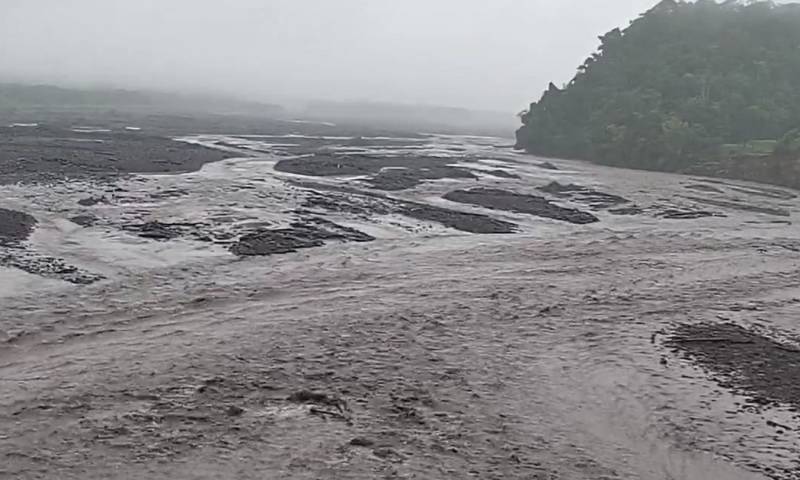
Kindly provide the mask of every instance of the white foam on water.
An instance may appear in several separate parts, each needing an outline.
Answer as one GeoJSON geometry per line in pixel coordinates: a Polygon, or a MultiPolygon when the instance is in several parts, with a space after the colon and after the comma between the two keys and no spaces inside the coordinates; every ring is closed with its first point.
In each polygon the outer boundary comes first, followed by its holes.
{"type": "Polygon", "coordinates": [[[15,268],[9,268],[0,266],[0,298],[14,296],[36,290],[47,290],[53,288],[63,288],[67,286],[64,282],[58,280],[43,278],[38,275],[34,275],[15,268]]]}
{"type": "Polygon", "coordinates": [[[289,120],[289,123],[299,124],[316,125],[320,125],[324,126],[335,127],[336,125],[335,123],[319,121],[315,121],[303,120],[296,119],[294,120],[289,120]]]}
{"type": "Polygon", "coordinates": [[[111,129],[100,127],[79,126],[75,126],[71,128],[71,132],[80,133],[108,133],[112,131],[111,129]]]}

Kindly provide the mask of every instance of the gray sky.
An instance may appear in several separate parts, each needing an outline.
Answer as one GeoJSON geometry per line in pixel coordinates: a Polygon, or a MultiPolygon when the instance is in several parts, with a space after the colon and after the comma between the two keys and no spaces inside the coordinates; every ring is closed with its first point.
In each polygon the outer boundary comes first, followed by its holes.
{"type": "Polygon", "coordinates": [[[0,74],[6,79],[82,85],[92,84],[196,90],[209,89],[264,100],[291,97],[438,104],[518,112],[538,97],[549,81],[566,82],[598,43],[597,36],[617,26],[622,26],[655,4],[657,0],[0,0],[0,74]]]}

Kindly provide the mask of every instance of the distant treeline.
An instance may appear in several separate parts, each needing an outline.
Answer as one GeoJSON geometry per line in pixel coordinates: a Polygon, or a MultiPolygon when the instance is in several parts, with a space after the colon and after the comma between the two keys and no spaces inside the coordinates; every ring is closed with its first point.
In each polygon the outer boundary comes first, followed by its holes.
{"type": "Polygon", "coordinates": [[[699,0],[694,3],[665,0],[623,29],[615,29],[600,38],[601,46],[578,69],[577,75],[561,89],[552,83],[542,98],[521,115],[523,126],[517,133],[517,146],[537,155],[590,160],[609,165],[671,171],[703,171],[703,165],[724,166],[727,162],[748,157],[767,157],[800,159],[800,5],[753,2],[699,0]]]}
{"type": "Polygon", "coordinates": [[[195,95],[160,92],[117,89],[76,89],[47,85],[32,85],[5,83],[0,83],[0,110],[23,109],[134,109],[172,111],[265,114],[273,114],[281,112],[282,108],[277,105],[246,101],[213,95],[195,95]]]}

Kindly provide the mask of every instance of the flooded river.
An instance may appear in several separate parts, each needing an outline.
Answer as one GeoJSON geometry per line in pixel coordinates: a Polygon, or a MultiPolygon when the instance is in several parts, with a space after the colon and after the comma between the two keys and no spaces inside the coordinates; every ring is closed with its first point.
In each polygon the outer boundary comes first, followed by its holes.
{"type": "Polygon", "coordinates": [[[777,331],[790,342],[798,332],[800,238],[797,224],[800,202],[792,192],[754,185],[618,169],[519,155],[503,139],[430,135],[408,138],[194,135],[180,139],[230,152],[231,159],[209,164],[193,173],[133,176],[100,183],[82,181],[0,186],[1,206],[34,215],[39,225],[23,247],[3,250],[16,259],[0,269],[0,478],[188,478],[645,479],[798,479],[799,425],[793,404],[748,410],[748,393],[725,387],[706,369],[667,347],[664,340],[679,323],[724,322],[777,331]],[[375,238],[365,243],[326,239],[325,244],[278,255],[236,257],[228,250],[243,233],[260,229],[295,228],[321,219],[375,238]],[[445,200],[450,191],[529,194],[513,207],[445,200]],[[278,165],[282,160],[323,159],[343,174],[301,175],[278,165]],[[514,227],[509,234],[474,234],[449,212],[474,214],[466,219],[514,227]],[[436,176],[426,167],[402,167],[411,156],[445,160],[436,176]],[[42,259],[57,259],[69,268],[32,268],[42,259]],[[363,171],[336,158],[370,159],[363,171]],[[559,216],[597,219],[579,224],[550,216],[559,216]],[[392,169],[401,170],[404,189],[395,186],[392,169]],[[84,226],[69,219],[88,215],[84,226]]]}

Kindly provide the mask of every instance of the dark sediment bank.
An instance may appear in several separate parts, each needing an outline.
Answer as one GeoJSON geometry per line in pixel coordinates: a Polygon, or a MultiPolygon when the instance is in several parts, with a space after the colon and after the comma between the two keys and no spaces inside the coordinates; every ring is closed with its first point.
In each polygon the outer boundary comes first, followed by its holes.
{"type": "Polygon", "coordinates": [[[432,222],[439,223],[447,227],[466,232],[478,234],[509,234],[517,231],[517,226],[512,223],[496,219],[489,216],[446,209],[423,204],[406,203],[400,208],[399,213],[415,219],[432,222]]]}
{"type": "Polygon", "coordinates": [[[690,196],[685,197],[699,203],[725,208],[769,215],[785,217],[790,217],[790,212],[786,210],[778,208],[755,205],[738,202],[706,198],[690,196]]]}
{"type": "Polygon", "coordinates": [[[555,196],[568,198],[574,201],[587,204],[592,208],[598,210],[625,204],[631,201],[618,195],[602,192],[583,186],[574,184],[564,185],[557,182],[552,182],[549,184],[538,189],[541,191],[555,196]]]}
{"type": "Polygon", "coordinates": [[[95,216],[90,214],[84,214],[80,215],[76,215],[68,219],[77,225],[84,227],[89,227],[93,226],[97,223],[99,219],[95,216]]]}
{"type": "Polygon", "coordinates": [[[701,192],[708,193],[715,193],[720,194],[725,193],[718,188],[714,187],[710,185],[698,184],[691,184],[689,185],[685,185],[684,188],[701,192]]]}
{"type": "Polygon", "coordinates": [[[19,244],[27,239],[33,231],[37,223],[35,218],[25,213],[7,209],[0,208],[0,247],[19,246],[19,244]]]}
{"type": "Polygon", "coordinates": [[[84,285],[91,284],[103,279],[102,275],[91,272],[70,264],[63,259],[37,254],[33,252],[23,251],[22,252],[8,253],[4,254],[0,251],[0,266],[18,269],[28,273],[42,277],[55,279],[75,284],[84,285]]]}
{"type": "Polygon", "coordinates": [[[733,323],[706,323],[679,326],[667,341],[667,345],[676,352],[682,354],[711,372],[715,380],[722,386],[744,394],[751,398],[751,406],[760,407],[773,404],[785,404],[800,409],[800,349],[777,342],[733,323]]]}
{"type": "Polygon", "coordinates": [[[485,215],[459,211],[431,205],[392,198],[377,193],[358,190],[350,187],[334,186],[305,182],[295,182],[294,185],[313,190],[307,198],[303,206],[307,208],[336,212],[355,214],[363,218],[369,218],[375,215],[397,214],[423,221],[437,223],[463,232],[479,234],[508,234],[517,232],[517,225],[485,215]]]}
{"type": "Polygon", "coordinates": [[[665,219],[678,220],[687,220],[717,216],[725,216],[717,213],[701,210],[690,210],[668,209],[659,213],[658,216],[665,219]]]}
{"type": "Polygon", "coordinates": [[[491,170],[481,170],[480,173],[484,173],[495,177],[502,178],[515,179],[519,179],[520,177],[519,175],[500,169],[493,169],[491,170]]]}
{"type": "Polygon", "coordinates": [[[230,249],[232,253],[241,256],[262,256],[295,252],[300,249],[310,248],[323,246],[326,241],[359,242],[366,242],[374,240],[374,237],[351,228],[342,226],[320,218],[314,218],[303,222],[294,222],[289,228],[275,229],[264,229],[252,232],[242,236],[230,249]]]}
{"type": "Polygon", "coordinates": [[[38,222],[33,216],[22,212],[0,208],[0,266],[19,270],[47,278],[53,278],[76,284],[87,284],[94,283],[104,277],[81,269],[68,263],[62,259],[38,254],[29,250],[24,242],[28,239],[33,232],[38,222]]]}
{"type": "Polygon", "coordinates": [[[555,204],[543,197],[521,194],[504,190],[485,188],[475,188],[468,190],[458,190],[447,193],[443,198],[455,202],[476,205],[491,209],[508,211],[533,215],[576,224],[586,224],[598,222],[598,218],[589,213],[574,209],[562,207],[555,204]]]}
{"type": "Polygon", "coordinates": [[[131,173],[167,173],[199,170],[204,164],[228,158],[230,154],[200,146],[175,141],[169,138],[135,132],[107,132],[101,131],[85,133],[62,127],[46,127],[22,128],[0,127],[0,140],[3,144],[0,155],[0,184],[23,182],[52,182],[67,179],[103,179],[131,173]]]}
{"type": "Polygon", "coordinates": [[[470,169],[450,165],[454,160],[431,157],[376,157],[357,155],[340,155],[318,154],[311,157],[292,158],[279,161],[274,168],[278,171],[309,176],[371,176],[365,182],[375,189],[390,191],[402,190],[412,188],[427,180],[433,180],[447,178],[477,178],[470,169]]]}

